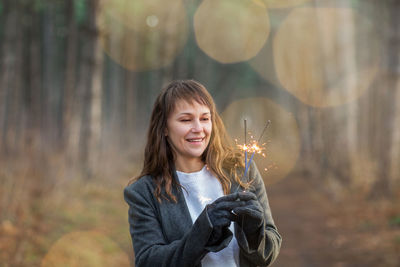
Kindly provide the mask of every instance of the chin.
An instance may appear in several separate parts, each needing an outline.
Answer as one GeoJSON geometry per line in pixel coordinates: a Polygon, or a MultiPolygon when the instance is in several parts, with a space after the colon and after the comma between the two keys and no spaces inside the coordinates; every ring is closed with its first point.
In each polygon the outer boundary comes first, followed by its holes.
{"type": "Polygon", "coordinates": [[[189,153],[191,157],[197,158],[201,158],[203,155],[205,150],[201,150],[203,151],[189,153]]]}
{"type": "Polygon", "coordinates": [[[203,155],[203,153],[191,153],[191,156],[194,158],[201,158],[203,155]]]}

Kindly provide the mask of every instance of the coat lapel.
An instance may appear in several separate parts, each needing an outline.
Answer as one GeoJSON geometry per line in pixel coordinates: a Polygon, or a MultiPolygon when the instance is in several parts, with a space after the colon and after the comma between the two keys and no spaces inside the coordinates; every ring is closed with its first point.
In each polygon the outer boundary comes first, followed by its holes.
{"type": "MultiPolygon", "coordinates": [[[[160,205],[160,211],[162,220],[162,224],[164,231],[164,233],[168,241],[171,242],[174,240],[180,239],[189,231],[192,226],[192,220],[181,188],[177,188],[173,187],[172,192],[177,198],[177,203],[170,201],[164,201],[164,199],[160,205]]],[[[174,170],[174,179],[177,179],[176,173],[174,170]]]]}

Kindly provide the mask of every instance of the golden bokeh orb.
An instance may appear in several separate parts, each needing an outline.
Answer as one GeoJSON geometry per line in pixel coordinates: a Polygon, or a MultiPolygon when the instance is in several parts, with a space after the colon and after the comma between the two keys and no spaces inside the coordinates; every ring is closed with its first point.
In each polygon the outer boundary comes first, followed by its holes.
{"type": "Polygon", "coordinates": [[[275,67],[271,50],[269,46],[264,46],[256,56],[248,61],[249,65],[265,80],[277,87],[281,87],[281,84],[278,79],[275,72],[275,67]]]}
{"type": "Polygon", "coordinates": [[[264,4],[259,0],[250,0],[246,1],[240,0],[203,0],[194,15],[194,30],[197,43],[200,48],[210,57],[222,63],[232,63],[245,61],[255,56],[266,42],[270,31],[270,24],[268,14],[264,4]]]}
{"type": "Polygon", "coordinates": [[[273,58],[277,76],[282,86],[303,102],[314,107],[325,107],[343,104],[358,98],[370,85],[378,68],[379,58],[377,38],[370,21],[350,8],[297,8],[292,11],[280,26],[273,41],[273,58]]]}
{"type": "Polygon", "coordinates": [[[288,8],[295,7],[311,1],[309,0],[263,0],[263,1],[267,7],[268,8],[288,8]]]}
{"type": "Polygon", "coordinates": [[[266,185],[273,184],[284,178],[294,168],[300,152],[300,140],[299,129],[294,115],[269,99],[262,97],[252,98],[241,99],[231,103],[221,114],[223,120],[228,132],[232,139],[237,139],[239,144],[244,144],[244,125],[243,120],[247,119],[247,130],[251,132],[248,136],[248,141],[253,135],[253,139],[258,140],[267,121],[270,120],[271,122],[259,143],[260,145],[265,143],[265,157],[261,155],[256,154],[254,159],[266,185]]]}
{"type": "Polygon", "coordinates": [[[166,66],[172,62],[183,48],[186,43],[188,35],[188,23],[186,11],[184,6],[182,0],[174,0],[168,1],[168,8],[165,7],[165,2],[160,0],[102,0],[100,5],[99,22],[100,38],[102,47],[106,53],[116,62],[129,70],[138,71],[143,71],[155,69],[166,66]]]}
{"type": "Polygon", "coordinates": [[[77,231],[66,234],[56,241],[42,260],[41,267],[79,267],[83,266],[88,267],[95,267],[124,266],[129,267],[130,265],[129,259],[126,253],[120,249],[117,244],[105,235],[95,231],[77,231]]]}

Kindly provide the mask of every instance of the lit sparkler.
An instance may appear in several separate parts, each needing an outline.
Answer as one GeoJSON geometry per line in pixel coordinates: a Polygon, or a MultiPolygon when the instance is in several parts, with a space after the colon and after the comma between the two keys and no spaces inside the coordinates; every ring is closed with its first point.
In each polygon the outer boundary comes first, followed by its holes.
{"type": "MultiPolygon", "coordinates": [[[[251,138],[250,144],[247,144],[247,121],[248,120],[244,119],[244,128],[245,132],[244,137],[244,141],[245,141],[243,145],[238,144],[237,146],[238,146],[240,150],[244,151],[245,155],[245,168],[243,177],[246,177],[248,171],[255,154],[260,154],[264,156],[266,155],[262,152],[265,150],[265,143],[258,145],[261,140],[266,130],[272,121],[268,120],[258,140],[254,140],[252,135],[251,138]],[[248,156],[248,153],[252,153],[249,160],[247,160],[248,156]]],[[[238,187],[237,191],[241,187],[238,187]]]]}

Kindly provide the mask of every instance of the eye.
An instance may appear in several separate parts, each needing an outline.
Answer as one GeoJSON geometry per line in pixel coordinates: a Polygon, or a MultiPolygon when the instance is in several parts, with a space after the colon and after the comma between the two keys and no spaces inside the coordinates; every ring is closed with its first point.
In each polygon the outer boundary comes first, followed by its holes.
{"type": "Polygon", "coordinates": [[[204,121],[208,121],[210,119],[207,117],[202,119],[204,121]]]}
{"type": "Polygon", "coordinates": [[[189,119],[182,119],[179,121],[183,122],[187,122],[191,120],[189,119]]]}

